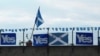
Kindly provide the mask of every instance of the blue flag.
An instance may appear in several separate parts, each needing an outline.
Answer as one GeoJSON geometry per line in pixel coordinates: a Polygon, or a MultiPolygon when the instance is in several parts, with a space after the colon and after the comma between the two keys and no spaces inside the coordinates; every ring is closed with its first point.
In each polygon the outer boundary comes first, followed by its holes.
{"type": "Polygon", "coordinates": [[[38,9],[37,15],[35,21],[36,26],[39,27],[42,23],[43,25],[43,21],[40,11],[40,6],[38,9]]]}
{"type": "Polygon", "coordinates": [[[48,46],[48,34],[34,34],[33,37],[34,37],[33,40],[33,46],[48,46]]]}
{"type": "Polygon", "coordinates": [[[1,36],[0,40],[1,38],[1,45],[16,45],[16,33],[2,33],[1,36]]]}
{"type": "Polygon", "coordinates": [[[68,44],[68,33],[49,33],[49,46],[67,46],[68,44]]]}
{"type": "Polygon", "coordinates": [[[79,45],[93,45],[93,33],[80,32],[76,32],[76,44],[79,45]]]}

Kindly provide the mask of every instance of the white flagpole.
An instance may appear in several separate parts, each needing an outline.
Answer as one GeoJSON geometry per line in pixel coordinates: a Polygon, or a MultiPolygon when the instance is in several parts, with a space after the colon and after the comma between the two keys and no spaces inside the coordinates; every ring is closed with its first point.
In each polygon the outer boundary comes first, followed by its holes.
{"type": "Polygon", "coordinates": [[[35,21],[32,29],[32,32],[29,40],[32,39],[33,33],[34,35],[35,25],[35,21]]]}
{"type": "MultiPolygon", "coordinates": [[[[35,25],[36,21],[34,21],[34,24],[32,29],[32,33],[30,37],[30,41],[31,40],[33,33],[34,35],[35,25]]],[[[40,6],[38,9],[38,11],[36,17],[37,17],[39,10],[40,6]]],[[[37,20],[37,18],[34,19],[37,20]]]]}
{"type": "MultiPolygon", "coordinates": [[[[41,17],[40,11],[40,7],[39,6],[38,10],[35,21],[32,29],[32,33],[30,39],[31,39],[33,34],[34,34],[35,29],[35,25],[37,21],[38,19],[39,21],[38,17],[41,17]],[[40,16],[38,16],[39,13],[40,16]]],[[[37,29],[39,26],[38,24],[37,29]]]]}

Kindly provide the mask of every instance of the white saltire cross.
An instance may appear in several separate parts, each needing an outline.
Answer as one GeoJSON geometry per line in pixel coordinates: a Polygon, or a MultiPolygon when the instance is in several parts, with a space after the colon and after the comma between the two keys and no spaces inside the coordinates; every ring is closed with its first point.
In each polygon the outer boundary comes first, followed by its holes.
{"type": "Polygon", "coordinates": [[[55,35],[51,33],[49,33],[49,36],[53,36],[51,37],[56,39],[54,40],[48,44],[51,45],[58,41],[62,43],[62,45],[67,45],[69,43],[67,43],[60,38],[63,38],[69,34],[67,33],[65,33],[58,37],[55,35]]]}

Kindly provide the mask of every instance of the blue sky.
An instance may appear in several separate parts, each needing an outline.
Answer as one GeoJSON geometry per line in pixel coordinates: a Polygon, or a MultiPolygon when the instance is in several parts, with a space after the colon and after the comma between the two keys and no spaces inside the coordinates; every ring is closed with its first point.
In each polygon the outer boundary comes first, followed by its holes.
{"type": "Polygon", "coordinates": [[[41,13],[44,20],[44,24],[39,27],[48,27],[52,26],[53,27],[65,27],[76,26],[74,27],[79,26],[99,26],[100,24],[99,19],[100,21],[100,0],[0,0],[0,27],[5,28],[5,27],[12,28],[10,27],[15,28],[21,27],[19,28],[27,27],[31,27],[33,26],[37,11],[39,6],[40,6],[41,13]]]}
{"type": "MultiPolygon", "coordinates": [[[[44,22],[40,27],[74,27],[72,26],[77,27],[81,27],[86,26],[84,27],[90,26],[88,27],[94,26],[99,27],[100,25],[100,21],[99,23],[100,17],[100,0],[0,0],[0,28],[5,28],[3,29],[8,28],[9,29],[20,28],[32,28],[34,24],[34,22],[37,12],[39,5],[40,7],[41,15],[42,15],[44,22]]],[[[21,40],[23,39],[19,37],[17,41],[21,40]]],[[[17,35],[20,35],[22,38],[22,32],[17,35]]],[[[96,43],[97,41],[97,37],[96,40],[94,42],[96,43]]],[[[25,34],[29,33],[30,32],[26,32],[25,34]]],[[[94,36],[96,37],[98,36],[94,36]]],[[[71,44],[71,41],[70,42],[71,44]]]]}

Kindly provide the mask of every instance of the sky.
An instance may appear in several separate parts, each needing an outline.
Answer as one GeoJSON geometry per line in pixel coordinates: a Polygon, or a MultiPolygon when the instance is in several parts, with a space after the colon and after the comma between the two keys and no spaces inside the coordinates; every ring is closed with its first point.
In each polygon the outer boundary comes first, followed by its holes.
{"type": "Polygon", "coordinates": [[[65,27],[76,26],[74,27],[79,26],[97,26],[97,28],[100,24],[99,19],[100,21],[100,0],[0,0],[0,27],[3,28],[19,28],[19,27],[21,28],[28,27],[26,28],[33,27],[35,18],[37,13],[38,7],[40,6],[41,15],[42,15],[44,22],[40,27],[65,27]]]}
{"type": "Polygon", "coordinates": [[[40,7],[41,14],[43,18],[44,22],[40,27],[42,28],[43,27],[85,27],[83,26],[88,27],[88,26],[91,27],[96,27],[94,26],[99,27],[100,25],[100,21],[99,23],[100,17],[100,0],[0,0],[0,28],[6,29],[7,28],[13,29],[16,28],[31,28],[33,27],[37,12],[38,8],[40,7]]]}

